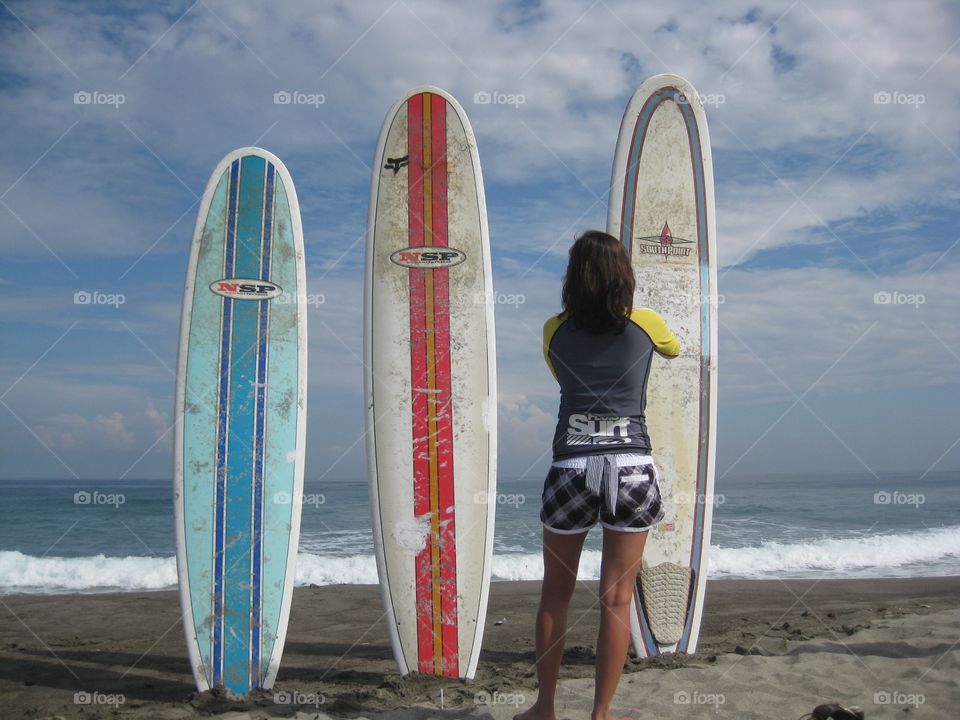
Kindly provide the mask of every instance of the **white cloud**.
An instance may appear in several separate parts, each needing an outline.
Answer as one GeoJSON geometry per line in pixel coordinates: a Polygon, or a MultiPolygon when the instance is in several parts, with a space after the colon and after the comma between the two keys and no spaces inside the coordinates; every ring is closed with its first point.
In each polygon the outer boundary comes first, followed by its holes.
{"type": "Polygon", "coordinates": [[[930,269],[930,264],[875,278],[868,275],[835,268],[806,268],[786,270],[729,271],[719,285],[725,301],[720,308],[720,354],[721,400],[739,404],[794,398],[816,382],[813,395],[845,396],[891,389],[949,385],[956,382],[960,350],[960,332],[955,320],[960,297],[956,284],[958,260],[947,258],[930,269]]]}
{"type": "Polygon", "coordinates": [[[171,418],[168,412],[158,410],[152,399],[148,399],[147,409],[144,412],[144,417],[152,432],[153,440],[168,449],[172,447],[173,435],[171,428],[171,418]]]}
{"type": "Polygon", "coordinates": [[[91,450],[124,451],[133,447],[135,440],[134,433],[127,429],[125,417],[119,412],[115,411],[107,415],[98,415],[90,419],[78,414],[63,414],[48,419],[36,426],[35,431],[38,437],[52,450],[91,450]]]}
{"type": "Polygon", "coordinates": [[[504,478],[534,476],[545,470],[552,456],[551,440],[557,419],[555,409],[548,411],[522,394],[500,392],[498,406],[498,465],[504,478]]]}
{"type": "Polygon", "coordinates": [[[172,368],[175,359],[180,291],[195,209],[174,224],[200,193],[215,162],[230,149],[258,141],[284,158],[297,183],[304,217],[310,287],[328,302],[310,310],[310,463],[325,470],[345,452],[344,473],[362,474],[362,259],[370,162],[383,116],[396,97],[414,84],[432,81],[460,98],[477,132],[487,186],[497,291],[526,295],[523,306],[498,306],[502,468],[511,475],[548,448],[557,391],[540,358],[539,332],[544,318],[559,308],[560,275],[569,243],[581,229],[603,224],[613,146],[624,104],[645,76],[676,70],[725,102],[707,109],[715,150],[720,260],[727,265],[788,244],[839,243],[822,223],[857,250],[878,280],[843,250],[843,262],[799,260],[800,268],[729,272],[722,281],[721,415],[735,424],[751,404],[793,399],[764,364],[800,394],[875,320],[879,324],[812,390],[848,399],[890,387],[935,387],[956,378],[951,352],[958,353],[952,253],[926,276],[926,268],[953,239],[914,230],[955,225],[960,108],[960,56],[948,50],[960,31],[960,18],[947,3],[882,1],[854,7],[829,2],[681,4],[556,2],[545,6],[408,2],[351,3],[331,13],[305,2],[274,7],[214,2],[198,5],[174,25],[177,14],[151,10],[122,17],[61,4],[18,4],[17,11],[78,76],[77,80],[27,30],[7,24],[0,59],[13,81],[0,90],[6,112],[0,144],[0,193],[38,162],[3,200],[82,277],[76,281],[8,211],[0,206],[0,245],[13,260],[34,262],[1,301],[4,317],[29,325],[22,356],[3,362],[10,383],[53,341],[33,328],[81,320],[77,337],[44,360],[7,401],[64,448],[131,431],[139,451],[155,440],[174,389],[169,372],[116,321],[121,318],[172,368]],[[129,294],[122,313],[82,313],[69,302],[77,288],[105,288],[172,225],[169,233],[117,289],[129,294]],[[928,297],[921,309],[872,305],[873,292],[917,289],[928,297]],[[122,92],[126,100],[120,108],[73,105],[76,90],[122,92]],[[318,108],[273,105],[273,92],[286,89],[325,94],[318,108]],[[478,90],[522,93],[520,106],[473,104],[478,90]],[[923,93],[923,105],[874,104],[874,92],[923,93]],[[907,233],[917,251],[912,261],[899,261],[907,233]],[[78,123],[48,155],[40,157],[74,121],[78,123]],[[43,269],[43,287],[30,283],[34,266],[43,269]]]}
{"type": "MultiPolygon", "coordinates": [[[[304,206],[328,202],[319,216],[327,228],[342,228],[344,183],[357,203],[364,203],[369,164],[380,123],[395,96],[424,80],[449,88],[462,100],[477,129],[489,182],[522,185],[527,193],[565,204],[570,196],[605,201],[613,144],[625,100],[645,76],[668,68],[686,73],[703,92],[724,95],[724,104],[708,110],[718,153],[718,172],[725,261],[739,257],[796,199],[743,148],[745,143],[800,195],[867,130],[867,135],[806,200],[814,212],[799,206],[753,248],[803,241],[804,229],[922,202],[944,203],[956,196],[955,162],[943,148],[956,146],[960,93],[948,79],[957,73],[957,54],[945,53],[960,30],[957,18],[941,5],[923,2],[924,12],[887,1],[856,9],[824,2],[797,3],[788,10],[778,3],[652,5],[610,1],[586,9],[571,0],[518,19],[515,8],[411,2],[354,5],[326,15],[309,4],[286,3],[282,13],[254,6],[198,5],[174,25],[170,13],[143,13],[127,19],[60,11],[54,6],[25,8],[24,17],[80,77],[77,81],[27,33],[15,33],[3,56],[9,68],[25,80],[4,90],[12,114],[6,138],[30,137],[6,146],[3,176],[13,182],[75,119],[81,122],[6,200],[59,255],[139,254],[188,208],[218,156],[271,130],[261,142],[286,158],[303,190],[304,206]],[[119,110],[72,105],[73,92],[81,86],[123,92],[127,100],[119,110]],[[273,93],[281,89],[323,93],[327,102],[317,108],[273,105],[273,93]],[[524,94],[523,105],[475,105],[471,100],[478,89],[524,94]],[[873,104],[875,91],[924,94],[921,107],[873,104]],[[123,120],[160,158],[153,157],[118,121],[123,120]],[[785,168],[775,160],[786,152],[795,158],[785,168]],[[129,74],[119,77],[148,49],[129,74]]],[[[8,251],[42,254],[46,251],[6,212],[2,214],[8,251]]],[[[158,250],[167,253],[178,244],[161,241],[158,250]]],[[[359,231],[363,213],[350,214],[359,231]]]]}

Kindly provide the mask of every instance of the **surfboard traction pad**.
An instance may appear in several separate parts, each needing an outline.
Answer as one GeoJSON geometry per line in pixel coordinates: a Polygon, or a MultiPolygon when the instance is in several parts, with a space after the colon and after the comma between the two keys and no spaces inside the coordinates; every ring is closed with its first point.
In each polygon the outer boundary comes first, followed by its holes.
{"type": "Polygon", "coordinates": [[[643,565],[638,579],[644,610],[650,630],[659,645],[672,645],[678,643],[681,638],[686,620],[689,601],[694,585],[694,573],[691,567],[669,562],[664,562],[653,566],[643,565]]]}

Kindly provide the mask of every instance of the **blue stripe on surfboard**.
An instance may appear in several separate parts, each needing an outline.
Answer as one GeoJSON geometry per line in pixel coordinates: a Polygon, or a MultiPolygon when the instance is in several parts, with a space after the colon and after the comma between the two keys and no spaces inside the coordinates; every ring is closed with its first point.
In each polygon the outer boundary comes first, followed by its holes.
{"type": "MultiPolygon", "coordinates": [[[[639,160],[642,147],[642,137],[638,138],[641,121],[638,117],[631,140],[631,146],[627,166],[623,205],[620,220],[620,237],[628,254],[632,254],[632,230],[639,160]]],[[[643,124],[644,134],[646,130],[646,123],[643,124]]],[[[645,110],[641,109],[641,118],[645,110]]],[[[645,122],[649,121],[648,115],[645,122]]]]}
{"type": "MultiPolygon", "coordinates": [[[[265,432],[266,419],[265,414],[266,396],[267,348],[270,307],[270,300],[258,300],[259,310],[256,398],[256,419],[253,538],[252,581],[252,605],[251,672],[250,682],[252,687],[260,687],[263,676],[261,668],[262,581],[262,550],[265,432]]],[[[271,237],[273,213],[275,168],[268,162],[262,229],[261,263],[259,277],[263,280],[270,280],[271,237]]]]}
{"type": "Polygon", "coordinates": [[[293,568],[286,563],[291,554],[294,506],[287,498],[296,499],[298,495],[295,480],[295,471],[301,459],[291,462],[291,455],[297,448],[298,390],[300,383],[298,364],[300,342],[298,332],[299,308],[295,300],[302,289],[298,286],[296,244],[289,201],[282,177],[278,171],[275,186],[271,242],[273,259],[270,270],[270,281],[283,289],[286,302],[270,301],[267,376],[270,384],[266,394],[266,424],[264,466],[263,557],[262,582],[261,658],[264,676],[269,672],[271,660],[275,660],[284,639],[278,636],[285,616],[289,613],[289,601],[285,602],[285,589],[292,579],[293,568]]]}
{"type": "MultiPolygon", "coordinates": [[[[694,531],[691,564],[694,580],[700,582],[700,564],[704,529],[705,503],[713,500],[705,496],[708,452],[704,452],[709,435],[709,402],[710,380],[709,374],[710,322],[709,314],[711,303],[705,302],[701,304],[700,401],[701,408],[696,497],[701,499],[695,505],[694,531]]],[[[695,114],[689,103],[679,104],[689,136],[694,174],[697,214],[698,243],[701,297],[706,292],[708,299],[712,293],[709,278],[709,252],[704,171],[700,136],[695,114]]],[[[677,650],[686,653],[692,629],[695,606],[697,599],[695,593],[690,599],[685,625],[677,650]]]]}
{"type": "MultiPolygon", "coordinates": [[[[225,532],[223,686],[235,693],[245,693],[249,691],[251,630],[251,560],[253,451],[248,440],[255,437],[256,359],[259,306],[257,301],[238,301],[234,304],[231,350],[230,408],[228,450],[226,527],[225,532]]],[[[259,274],[262,224],[265,160],[257,156],[245,156],[241,161],[241,169],[234,277],[255,277],[259,274]]]]}
{"type": "MultiPolygon", "coordinates": [[[[223,615],[224,541],[228,446],[229,417],[230,356],[233,300],[223,297],[222,306],[220,364],[218,399],[216,469],[215,525],[213,636],[213,685],[218,686],[222,684],[223,656],[223,615]]],[[[240,162],[233,161],[230,172],[227,229],[224,247],[224,277],[231,277],[233,273],[240,162]]]]}
{"type": "Polygon", "coordinates": [[[214,540],[215,530],[216,460],[222,317],[223,299],[209,290],[209,283],[223,277],[224,252],[229,202],[230,167],[228,164],[216,182],[202,231],[196,240],[198,247],[194,288],[190,300],[189,333],[182,415],[182,521],[186,574],[181,569],[181,580],[189,588],[191,616],[183,620],[192,628],[205,685],[212,686],[214,613],[213,587],[215,564],[214,540]]]}
{"type": "Polygon", "coordinates": [[[636,581],[635,588],[634,601],[640,623],[641,633],[641,638],[649,656],[657,655],[657,645],[647,622],[645,607],[642,596],[642,590],[639,581],[636,581]]]}
{"type": "MultiPolygon", "coordinates": [[[[632,220],[634,212],[636,183],[644,136],[654,111],[667,99],[676,100],[680,92],[674,87],[660,89],[644,103],[635,126],[628,163],[623,212],[621,216],[621,239],[629,250],[632,243],[632,220]]],[[[689,136],[694,177],[698,233],[698,249],[700,253],[700,287],[712,290],[709,285],[708,245],[705,186],[699,131],[692,108],[685,102],[677,102],[689,136]]],[[[708,409],[709,389],[709,350],[710,344],[709,303],[701,303],[701,408],[708,409]]],[[[699,581],[704,515],[701,504],[696,502],[692,554],[692,568],[695,580],[699,581]]],[[[644,612],[639,612],[641,635],[649,656],[659,653],[644,612]]],[[[706,483],[706,453],[700,452],[698,460],[697,493],[703,499],[706,483]]],[[[683,631],[677,649],[682,652],[686,649],[692,627],[694,606],[690,602],[683,631]]],[[[709,419],[705,422],[701,413],[699,446],[703,448],[709,429],[709,419]]],[[[693,594],[690,599],[695,602],[696,598],[693,594]]]]}

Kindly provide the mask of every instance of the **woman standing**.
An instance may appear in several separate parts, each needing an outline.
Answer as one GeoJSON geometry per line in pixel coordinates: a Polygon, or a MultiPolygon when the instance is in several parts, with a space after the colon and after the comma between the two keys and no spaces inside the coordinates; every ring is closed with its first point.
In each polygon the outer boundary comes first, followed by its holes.
{"type": "Polygon", "coordinates": [[[563,313],[546,321],[542,345],[546,362],[561,386],[558,422],[553,441],[553,462],[545,481],[542,500],[544,576],[536,626],[538,697],[533,707],[516,716],[516,720],[554,719],[555,692],[564,646],[568,606],[574,590],[581,551],[588,531],[599,521],[603,529],[600,583],[601,618],[596,650],[596,675],[593,719],[614,718],[607,713],[623,669],[630,638],[630,608],[647,532],[663,518],[658,479],[644,418],[647,380],[654,350],[667,358],[679,355],[679,343],[658,314],[650,309],[631,310],[635,283],[629,257],[618,239],[602,231],[587,231],[571,247],[562,294],[563,313]]]}

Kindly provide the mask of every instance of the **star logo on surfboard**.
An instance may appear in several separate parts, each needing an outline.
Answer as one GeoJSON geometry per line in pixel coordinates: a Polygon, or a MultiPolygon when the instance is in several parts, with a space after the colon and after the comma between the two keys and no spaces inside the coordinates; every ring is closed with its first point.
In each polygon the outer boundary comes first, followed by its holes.
{"type": "Polygon", "coordinates": [[[686,257],[690,255],[693,248],[684,245],[693,245],[695,241],[676,237],[672,233],[666,220],[659,235],[642,237],[637,238],[638,243],[636,247],[637,251],[643,254],[686,257]]]}

